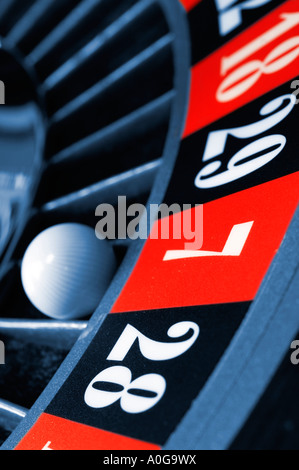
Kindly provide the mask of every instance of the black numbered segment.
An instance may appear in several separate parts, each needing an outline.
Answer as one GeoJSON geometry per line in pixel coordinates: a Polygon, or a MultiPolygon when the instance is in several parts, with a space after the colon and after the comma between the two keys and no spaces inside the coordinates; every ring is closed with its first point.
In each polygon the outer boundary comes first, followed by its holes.
{"type": "Polygon", "coordinates": [[[209,55],[257,21],[281,4],[285,2],[282,0],[202,0],[188,15],[190,30],[192,49],[192,64],[194,65],[209,55]]]}
{"type": "Polygon", "coordinates": [[[175,203],[182,204],[202,204],[296,172],[299,168],[299,161],[297,157],[299,141],[298,127],[299,117],[299,106],[289,82],[218,121],[183,140],[172,178],[165,197],[165,202],[169,204],[175,203]]]}
{"type": "Polygon", "coordinates": [[[120,314],[110,314],[78,364],[60,391],[46,411],[51,414],[108,431],[159,445],[163,445],[176,427],[200,391],[230,342],[249,307],[249,302],[231,304],[120,314]]]}

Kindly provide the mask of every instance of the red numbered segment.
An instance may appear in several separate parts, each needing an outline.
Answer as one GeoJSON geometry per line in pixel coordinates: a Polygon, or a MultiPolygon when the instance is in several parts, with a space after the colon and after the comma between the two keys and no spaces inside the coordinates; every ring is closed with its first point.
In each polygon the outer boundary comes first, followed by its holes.
{"type": "Polygon", "coordinates": [[[193,67],[192,74],[190,96],[190,106],[184,133],[185,137],[226,115],[298,75],[299,45],[299,8],[297,0],[289,0],[264,18],[214,53],[193,67]]]}
{"type": "MultiPolygon", "coordinates": [[[[208,203],[203,206],[203,246],[199,249],[190,249],[186,238],[155,239],[149,238],[136,266],[111,312],[120,312],[183,306],[202,305],[253,300],[264,277],[280,245],[297,206],[299,198],[299,172],[208,203]]],[[[162,233],[165,225],[172,226],[173,219],[185,220],[180,213],[168,218],[162,218],[153,229],[156,233],[162,233]]]]}
{"type": "Polygon", "coordinates": [[[116,434],[91,427],[45,413],[44,413],[25,437],[16,448],[16,450],[160,450],[158,446],[116,434]]]}
{"type": "Polygon", "coordinates": [[[201,2],[201,0],[180,0],[183,5],[187,11],[189,11],[193,9],[197,4],[201,2]]]}

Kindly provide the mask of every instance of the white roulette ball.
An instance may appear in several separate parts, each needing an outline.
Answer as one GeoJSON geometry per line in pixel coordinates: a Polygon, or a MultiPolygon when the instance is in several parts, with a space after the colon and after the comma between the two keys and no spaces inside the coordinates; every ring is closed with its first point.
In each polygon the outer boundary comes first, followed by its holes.
{"type": "Polygon", "coordinates": [[[93,229],[84,225],[72,223],[67,223],[54,226],[45,230],[34,239],[26,250],[22,263],[21,270],[22,283],[27,296],[35,307],[44,314],[52,318],[64,320],[83,317],[93,313],[103,296],[114,274],[116,267],[116,259],[113,250],[108,241],[98,239],[93,229]]]}

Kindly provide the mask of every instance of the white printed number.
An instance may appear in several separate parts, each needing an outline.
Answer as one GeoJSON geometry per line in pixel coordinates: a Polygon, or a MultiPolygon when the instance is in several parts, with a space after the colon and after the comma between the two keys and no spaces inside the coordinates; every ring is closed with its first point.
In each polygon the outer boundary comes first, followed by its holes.
{"type": "Polygon", "coordinates": [[[236,257],[240,256],[246,243],[253,225],[255,223],[252,221],[246,223],[235,225],[232,229],[224,247],[221,252],[210,251],[194,250],[171,250],[167,251],[163,261],[168,261],[191,258],[218,257],[236,257]]]}
{"type": "MultiPolygon", "coordinates": [[[[280,134],[274,134],[262,137],[245,146],[230,159],[226,169],[218,174],[217,171],[222,167],[222,161],[217,159],[207,164],[197,175],[194,183],[197,188],[204,189],[208,189],[216,187],[232,182],[250,174],[264,166],[278,156],[286,145],[286,137],[280,134]]],[[[208,137],[202,161],[204,162],[209,161],[218,157],[224,153],[228,138],[230,136],[240,139],[246,139],[257,136],[271,129],[285,119],[292,111],[296,103],[296,97],[292,94],[286,94],[273,100],[265,105],[260,111],[260,115],[264,117],[264,119],[245,126],[215,131],[211,132],[208,137]]]]}
{"type": "MultiPolygon", "coordinates": [[[[157,404],[164,395],[166,388],[166,382],[165,378],[158,374],[146,374],[132,381],[132,373],[129,368],[122,366],[115,366],[106,369],[99,373],[90,383],[85,392],[84,398],[87,405],[93,408],[99,409],[107,407],[119,401],[121,409],[127,413],[136,414],[146,412],[157,404]]],[[[164,361],[174,359],[180,356],[190,349],[197,339],[200,332],[199,326],[193,322],[185,321],[174,325],[167,331],[169,338],[180,338],[184,336],[191,330],[193,334],[188,339],[180,342],[165,343],[152,340],[141,333],[131,325],[127,325],[111,352],[108,356],[106,360],[123,361],[129,352],[135,341],[138,341],[139,348],[143,357],[149,360],[156,361],[164,361]]]]}
{"type": "Polygon", "coordinates": [[[270,75],[278,72],[288,66],[299,58],[299,36],[297,35],[287,39],[279,44],[265,57],[263,61],[254,59],[244,62],[250,57],[288,32],[292,29],[298,27],[299,21],[299,12],[293,13],[285,13],[280,15],[280,22],[276,25],[235,52],[231,56],[223,57],[220,71],[222,76],[226,76],[217,91],[216,98],[219,102],[223,103],[231,101],[239,97],[255,85],[263,75],[270,75]]]}
{"type": "Polygon", "coordinates": [[[225,36],[233,31],[237,28],[242,25],[242,14],[243,10],[251,10],[262,6],[270,2],[272,0],[247,0],[240,3],[236,5],[237,0],[215,0],[216,6],[218,10],[219,14],[219,28],[221,36],[225,36]]]}
{"type": "Polygon", "coordinates": [[[89,385],[85,393],[85,401],[91,408],[103,408],[111,405],[119,400],[121,408],[126,412],[134,414],[144,412],[151,408],[160,400],[164,393],[166,388],[166,382],[164,378],[157,374],[150,374],[144,375],[133,381],[130,369],[122,366],[116,366],[107,369],[98,374],[89,385]],[[108,390],[102,390],[105,384],[110,386],[108,390]]]}

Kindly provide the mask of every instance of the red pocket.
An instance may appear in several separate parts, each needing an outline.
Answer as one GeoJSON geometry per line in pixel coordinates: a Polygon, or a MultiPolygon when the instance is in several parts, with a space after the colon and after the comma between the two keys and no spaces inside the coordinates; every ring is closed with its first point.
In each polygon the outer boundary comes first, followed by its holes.
{"type": "Polygon", "coordinates": [[[193,9],[197,4],[201,2],[201,0],[180,0],[183,5],[187,11],[189,11],[193,9]]]}
{"type": "Polygon", "coordinates": [[[190,98],[190,106],[184,133],[185,137],[228,114],[298,75],[299,55],[299,8],[297,0],[289,0],[257,23],[235,38],[204,60],[193,67],[192,72],[190,98]]]}
{"type": "MultiPolygon", "coordinates": [[[[132,273],[111,312],[124,312],[221,303],[249,301],[253,300],[268,269],[282,241],[297,206],[299,197],[299,172],[208,203],[203,206],[203,245],[201,254],[184,252],[186,239],[148,239],[132,273]]],[[[171,223],[171,217],[157,222],[158,225],[171,223]]],[[[182,214],[175,214],[173,218],[180,218],[182,214]]]]}
{"type": "Polygon", "coordinates": [[[81,424],[48,414],[43,413],[35,424],[16,448],[16,450],[160,450],[158,446],[141,441],[105,431],[81,424]]]}

